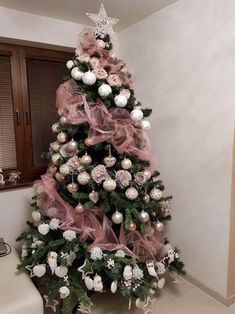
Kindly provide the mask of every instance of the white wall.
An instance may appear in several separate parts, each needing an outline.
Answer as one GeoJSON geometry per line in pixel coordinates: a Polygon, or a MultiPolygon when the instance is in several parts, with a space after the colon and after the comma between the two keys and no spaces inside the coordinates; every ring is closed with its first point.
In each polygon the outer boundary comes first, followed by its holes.
{"type": "Polygon", "coordinates": [[[227,0],[180,0],[123,31],[119,34],[120,40],[120,50],[130,67],[136,74],[135,86],[137,95],[147,105],[155,109],[152,118],[153,129],[150,134],[163,179],[169,193],[174,195],[172,215],[174,219],[168,229],[169,238],[182,249],[182,257],[186,263],[188,273],[205,285],[226,297],[228,257],[229,227],[233,135],[235,104],[235,1],[227,0]]]}

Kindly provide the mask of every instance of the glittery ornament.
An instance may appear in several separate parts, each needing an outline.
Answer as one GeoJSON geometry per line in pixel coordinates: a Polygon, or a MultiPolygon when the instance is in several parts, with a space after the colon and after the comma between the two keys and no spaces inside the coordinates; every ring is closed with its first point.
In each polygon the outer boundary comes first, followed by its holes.
{"type": "Polygon", "coordinates": [[[152,175],[150,170],[146,169],[143,171],[143,173],[146,178],[146,180],[149,180],[150,179],[152,175]]]}
{"type": "Polygon", "coordinates": [[[79,184],[84,185],[88,184],[90,180],[90,176],[89,173],[84,171],[85,172],[83,172],[79,174],[78,173],[77,179],[79,184]]]}
{"type": "Polygon", "coordinates": [[[60,131],[58,129],[60,125],[57,121],[57,123],[54,123],[52,126],[52,130],[54,133],[58,133],[60,131]]]}
{"type": "Polygon", "coordinates": [[[55,178],[59,181],[62,182],[65,178],[66,177],[62,175],[62,174],[58,172],[55,174],[55,178]]]}
{"type": "Polygon", "coordinates": [[[92,160],[91,156],[86,153],[85,152],[85,156],[84,154],[80,159],[80,163],[83,165],[90,165],[92,161],[92,160]]]}
{"type": "Polygon", "coordinates": [[[130,188],[128,188],[125,192],[125,196],[126,194],[127,199],[132,200],[133,200],[137,199],[138,195],[138,193],[137,189],[136,189],[132,187],[130,188]]]}
{"type": "Polygon", "coordinates": [[[64,176],[69,175],[70,171],[70,169],[68,165],[66,164],[64,164],[60,166],[59,172],[64,176]]]}
{"type": "Polygon", "coordinates": [[[98,192],[97,192],[93,190],[93,191],[89,193],[89,198],[94,204],[98,202],[99,198],[99,196],[98,192]]]}
{"type": "Polygon", "coordinates": [[[162,191],[158,189],[155,187],[150,191],[150,196],[153,200],[157,200],[161,199],[162,195],[162,191]]]}
{"type": "Polygon", "coordinates": [[[67,140],[67,134],[65,132],[61,132],[57,135],[57,139],[59,143],[65,143],[67,140]]]}
{"type": "Polygon", "coordinates": [[[96,77],[94,73],[90,71],[87,71],[87,73],[86,71],[82,77],[82,80],[84,84],[89,86],[93,85],[96,81],[96,77]]]}
{"type": "Polygon", "coordinates": [[[127,170],[131,168],[132,166],[132,161],[130,159],[126,158],[125,158],[121,161],[121,165],[123,169],[127,170]]]}
{"type": "Polygon", "coordinates": [[[55,154],[51,156],[53,157],[51,159],[53,164],[56,165],[58,164],[61,157],[62,156],[58,153],[55,154]]]}
{"type": "Polygon", "coordinates": [[[61,146],[59,142],[57,141],[53,141],[55,142],[50,143],[50,147],[52,148],[54,152],[58,152],[61,146]]]}
{"type": "Polygon", "coordinates": [[[103,186],[105,190],[111,192],[109,191],[114,191],[116,188],[116,183],[112,178],[108,178],[103,182],[103,186]]]}
{"type": "Polygon", "coordinates": [[[109,168],[115,165],[116,161],[116,158],[114,156],[110,155],[104,158],[104,164],[105,164],[107,168],[109,168]]]}
{"type": "Polygon", "coordinates": [[[70,183],[67,185],[67,188],[70,193],[74,193],[78,191],[78,185],[74,182],[70,183]]]}

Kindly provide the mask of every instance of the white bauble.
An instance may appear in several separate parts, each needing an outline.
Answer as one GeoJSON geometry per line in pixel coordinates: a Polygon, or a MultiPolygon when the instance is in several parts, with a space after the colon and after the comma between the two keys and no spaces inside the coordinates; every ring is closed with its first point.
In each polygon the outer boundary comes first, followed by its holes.
{"type": "Polygon", "coordinates": [[[87,73],[86,71],[82,77],[82,79],[83,83],[89,86],[93,85],[96,81],[96,77],[94,73],[90,71],[87,71],[87,73]]]}
{"type": "Polygon", "coordinates": [[[70,167],[66,164],[64,164],[60,166],[59,172],[64,176],[69,175],[70,171],[70,167]]]}
{"type": "Polygon", "coordinates": [[[162,191],[158,189],[155,187],[150,191],[150,196],[153,200],[157,200],[161,199],[162,195],[162,191]]]}
{"type": "Polygon", "coordinates": [[[84,74],[82,71],[80,71],[78,67],[74,67],[71,72],[71,74],[72,78],[73,78],[78,81],[82,79],[84,74]]]}
{"type": "Polygon", "coordinates": [[[60,131],[58,129],[60,125],[57,121],[57,123],[54,123],[52,126],[52,130],[54,133],[58,133],[60,131]]]}
{"type": "Polygon", "coordinates": [[[164,224],[162,222],[158,221],[154,224],[156,230],[160,232],[162,232],[164,229],[164,224]]]}
{"type": "Polygon", "coordinates": [[[143,210],[142,210],[140,214],[140,217],[141,221],[145,223],[149,221],[149,216],[148,212],[147,212],[143,210]]]}
{"type": "Polygon", "coordinates": [[[133,276],[133,271],[131,266],[130,265],[126,265],[124,268],[123,275],[124,279],[127,280],[131,280],[133,276]]]}
{"type": "Polygon", "coordinates": [[[117,281],[116,280],[112,282],[111,285],[111,292],[114,293],[117,291],[117,281]]]}
{"type": "Polygon", "coordinates": [[[80,163],[83,165],[90,165],[92,161],[92,160],[91,156],[86,153],[86,154],[81,157],[80,159],[80,163]]]}
{"type": "Polygon", "coordinates": [[[135,108],[137,109],[132,110],[130,114],[131,119],[135,122],[140,122],[138,121],[142,120],[143,116],[143,113],[140,108],[135,108]]]}
{"type": "Polygon", "coordinates": [[[37,210],[32,212],[32,217],[35,222],[39,222],[41,219],[41,213],[37,210]]]}
{"type": "Polygon", "coordinates": [[[45,235],[49,232],[50,228],[49,224],[48,224],[42,223],[44,224],[40,224],[38,227],[38,230],[40,234],[45,235]]]}
{"type": "Polygon", "coordinates": [[[71,291],[67,288],[69,287],[63,286],[59,289],[60,298],[63,299],[67,298],[69,296],[70,292],[71,291]]]}
{"type": "Polygon", "coordinates": [[[144,177],[145,175],[146,180],[149,180],[150,179],[152,175],[150,170],[146,169],[143,171],[144,177]]]}
{"type": "Polygon", "coordinates": [[[121,162],[121,167],[126,170],[130,169],[132,166],[132,161],[130,159],[126,158],[124,158],[121,162]]]}
{"type": "Polygon", "coordinates": [[[74,193],[78,191],[78,185],[74,182],[70,183],[67,185],[67,187],[68,191],[73,194],[74,193]]]}
{"type": "Polygon", "coordinates": [[[37,277],[39,277],[39,278],[44,276],[46,272],[46,268],[45,265],[41,264],[39,265],[35,265],[32,270],[33,270],[33,274],[37,277]]]}
{"type": "Polygon", "coordinates": [[[117,211],[112,215],[112,219],[113,223],[117,224],[121,224],[123,221],[123,214],[121,212],[117,211]]]}
{"type": "Polygon", "coordinates": [[[159,289],[162,289],[164,287],[165,283],[165,278],[161,278],[158,282],[157,284],[159,289]]]}
{"type": "Polygon", "coordinates": [[[55,273],[57,277],[62,278],[66,276],[68,272],[68,270],[67,266],[60,266],[55,269],[55,273]]]}
{"type": "Polygon", "coordinates": [[[51,159],[53,164],[56,165],[57,165],[61,157],[62,156],[58,153],[55,154],[51,156],[53,157],[51,159]]]}
{"type": "Polygon", "coordinates": [[[74,61],[72,60],[68,60],[66,63],[66,65],[67,69],[71,70],[74,66],[74,61]]]}
{"type": "Polygon", "coordinates": [[[90,180],[90,176],[89,173],[88,173],[84,171],[85,172],[83,172],[79,174],[78,173],[77,179],[79,184],[84,185],[88,184],[90,180]]]}
{"type": "Polygon", "coordinates": [[[78,143],[73,139],[71,139],[67,144],[67,150],[71,153],[75,153],[77,151],[78,147],[78,143]]]}
{"type": "Polygon", "coordinates": [[[128,188],[125,192],[125,196],[126,194],[127,199],[132,200],[133,200],[137,199],[138,195],[138,193],[137,189],[136,189],[132,187],[130,188],[128,188]]]}
{"type": "Polygon", "coordinates": [[[57,139],[59,143],[65,143],[67,140],[67,133],[63,132],[61,132],[57,135],[57,139]]]}
{"type": "Polygon", "coordinates": [[[63,125],[67,123],[67,118],[65,116],[61,116],[60,121],[61,124],[63,125]]]}
{"type": "Polygon", "coordinates": [[[103,187],[105,190],[111,192],[109,191],[114,191],[116,188],[116,182],[111,178],[106,179],[103,183],[103,187]]]}
{"type": "Polygon", "coordinates": [[[151,123],[147,120],[142,120],[141,123],[142,128],[147,131],[149,131],[151,128],[151,123]]]}
{"type": "Polygon", "coordinates": [[[61,146],[59,142],[57,141],[53,141],[55,142],[50,143],[50,147],[52,148],[54,152],[58,152],[61,146]]]}
{"type": "Polygon", "coordinates": [[[114,98],[114,103],[115,101],[116,106],[121,107],[125,107],[127,103],[128,100],[125,95],[120,94],[118,95],[114,98]]]}
{"type": "Polygon", "coordinates": [[[112,93],[112,87],[111,89],[110,85],[106,84],[102,84],[98,89],[98,94],[102,97],[107,97],[108,95],[112,93]]]}
{"type": "Polygon", "coordinates": [[[84,278],[84,282],[88,290],[92,290],[94,286],[93,281],[89,276],[87,276],[84,278]]]}

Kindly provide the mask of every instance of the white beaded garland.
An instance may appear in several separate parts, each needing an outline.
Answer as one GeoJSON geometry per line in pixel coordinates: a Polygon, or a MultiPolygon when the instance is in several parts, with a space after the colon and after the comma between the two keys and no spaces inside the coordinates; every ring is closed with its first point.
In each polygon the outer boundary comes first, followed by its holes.
{"type": "Polygon", "coordinates": [[[66,65],[67,69],[71,70],[74,66],[74,61],[72,60],[68,60],[66,63],[66,65]]]}
{"type": "Polygon", "coordinates": [[[132,187],[130,188],[128,188],[125,192],[126,197],[131,200],[135,200],[138,196],[138,192],[137,189],[136,189],[132,187]]]}
{"type": "Polygon", "coordinates": [[[116,106],[121,107],[125,107],[127,103],[128,100],[127,99],[125,95],[120,94],[118,95],[114,98],[114,103],[115,101],[116,106]]]}
{"type": "Polygon", "coordinates": [[[57,139],[59,143],[65,143],[67,140],[67,133],[63,132],[61,132],[57,135],[57,139]]]}
{"type": "Polygon", "coordinates": [[[126,158],[124,158],[121,162],[121,167],[126,170],[130,169],[132,166],[132,161],[130,159],[126,158]]]}
{"type": "Polygon", "coordinates": [[[78,173],[77,179],[79,184],[84,185],[88,184],[90,180],[90,176],[88,172],[85,171],[83,172],[79,174],[78,173]]]}
{"type": "Polygon", "coordinates": [[[155,187],[150,191],[150,196],[153,200],[157,200],[161,199],[162,195],[162,191],[158,189],[155,187]]]}
{"type": "Polygon", "coordinates": [[[116,188],[116,182],[111,178],[106,179],[103,183],[103,187],[106,191],[111,192],[109,191],[114,191],[116,188]]]}
{"type": "Polygon", "coordinates": [[[147,120],[142,120],[141,123],[142,128],[147,131],[149,131],[151,128],[151,123],[147,120]]]}
{"type": "Polygon", "coordinates": [[[102,97],[107,97],[108,95],[112,93],[112,87],[111,89],[110,85],[106,84],[102,84],[98,89],[98,94],[102,97]]]}
{"type": "Polygon", "coordinates": [[[121,212],[117,211],[112,215],[112,219],[113,223],[117,224],[121,224],[123,221],[123,214],[121,212]]]}
{"type": "Polygon", "coordinates": [[[130,115],[131,119],[135,122],[139,122],[143,117],[143,113],[141,109],[137,107],[137,108],[131,111],[130,115]]]}
{"type": "Polygon", "coordinates": [[[68,175],[70,172],[70,167],[66,164],[64,164],[60,166],[59,172],[64,176],[68,175]]]}
{"type": "Polygon", "coordinates": [[[93,85],[96,81],[96,77],[94,73],[90,71],[87,71],[87,73],[86,71],[82,77],[82,79],[83,83],[89,86],[93,85]]]}
{"type": "Polygon", "coordinates": [[[71,72],[71,74],[72,78],[73,78],[78,81],[82,79],[84,74],[82,71],[80,71],[78,67],[74,67],[71,72]]]}

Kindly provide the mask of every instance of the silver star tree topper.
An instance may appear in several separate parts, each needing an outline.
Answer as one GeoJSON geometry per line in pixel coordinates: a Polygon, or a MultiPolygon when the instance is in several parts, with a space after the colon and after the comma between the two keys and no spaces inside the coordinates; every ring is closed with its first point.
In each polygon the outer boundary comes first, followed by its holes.
{"type": "Polygon", "coordinates": [[[99,14],[87,13],[85,14],[96,24],[95,35],[96,37],[108,34],[110,35],[114,35],[113,26],[120,21],[118,20],[120,19],[108,17],[104,6],[102,2],[98,13],[99,14]]]}

